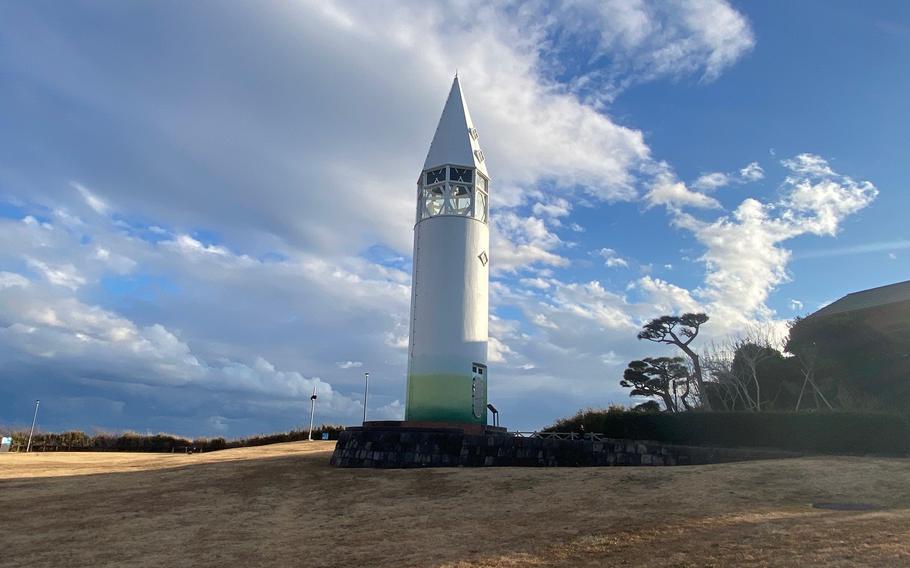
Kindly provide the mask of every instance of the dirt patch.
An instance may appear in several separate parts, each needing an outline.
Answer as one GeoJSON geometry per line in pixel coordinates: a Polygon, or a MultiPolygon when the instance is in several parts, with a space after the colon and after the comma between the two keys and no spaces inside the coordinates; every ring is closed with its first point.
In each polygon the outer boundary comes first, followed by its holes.
{"type": "Polygon", "coordinates": [[[0,566],[310,566],[436,566],[459,567],[541,566],[665,566],[910,565],[910,459],[810,458],[671,468],[609,468],[547,469],[525,468],[391,470],[338,469],[328,466],[332,443],[302,442],[187,456],[140,454],[47,454],[43,456],[0,455],[0,526],[5,528],[0,566]],[[812,503],[857,502],[885,508],[881,511],[836,511],[813,509],[812,503]]]}

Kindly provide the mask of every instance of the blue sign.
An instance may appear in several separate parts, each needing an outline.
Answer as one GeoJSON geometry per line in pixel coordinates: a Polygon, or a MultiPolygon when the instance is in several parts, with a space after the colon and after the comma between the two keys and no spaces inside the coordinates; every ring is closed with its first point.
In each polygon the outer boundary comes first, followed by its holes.
{"type": "Polygon", "coordinates": [[[322,435],[321,439],[324,440],[329,440],[329,433],[327,432],[323,432],[322,435]]]}

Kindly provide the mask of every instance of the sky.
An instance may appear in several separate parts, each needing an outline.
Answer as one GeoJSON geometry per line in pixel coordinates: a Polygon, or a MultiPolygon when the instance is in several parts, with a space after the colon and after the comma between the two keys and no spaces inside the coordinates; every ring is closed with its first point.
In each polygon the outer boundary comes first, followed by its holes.
{"type": "Polygon", "coordinates": [[[581,408],[635,403],[617,383],[628,360],[674,354],[670,348],[636,340],[636,331],[652,317],[698,310],[710,314],[698,347],[759,325],[776,328],[848,293],[909,278],[907,133],[910,129],[910,5],[905,2],[726,2],[722,0],[635,1],[451,2],[59,2],[0,2],[0,428],[29,425],[36,398],[41,400],[40,428],[47,430],[170,432],[184,435],[236,437],[306,425],[311,391],[319,392],[316,423],[358,424],[362,416],[363,372],[370,372],[369,419],[399,419],[403,416],[415,185],[456,68],[492,174],[490,397],[510,429],[538,429],[581,408]]]}

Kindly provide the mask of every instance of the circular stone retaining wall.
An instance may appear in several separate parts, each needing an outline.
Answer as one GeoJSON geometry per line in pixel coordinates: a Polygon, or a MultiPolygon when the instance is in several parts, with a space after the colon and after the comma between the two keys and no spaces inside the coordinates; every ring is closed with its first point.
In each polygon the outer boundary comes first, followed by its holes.
{"type": "Polygon", "coordinates": [[[762,459],[771,459],[798,456],[794,453],[771,450],[676,446],[654,442],[619,439],[578,440],[527,438],[500,433],[492,434],[469,434],[453,429],[423,429],[371,428],[350,428],[341,433],[331,460],[332,465],[342,467],[402,468],[422,467],[493,466],[598,466],[691,465],[762,459]]]}

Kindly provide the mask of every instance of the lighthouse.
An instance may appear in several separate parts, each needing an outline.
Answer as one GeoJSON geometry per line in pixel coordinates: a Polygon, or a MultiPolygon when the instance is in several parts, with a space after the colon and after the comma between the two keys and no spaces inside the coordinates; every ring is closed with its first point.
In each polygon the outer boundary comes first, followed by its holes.
{"type": "Polygon", "coordinates": [[[406,405],[406,421],[459,423],[485,425],[487,420],[487,365],[489,302],[489,202],[490,180],[483,153],[457,75],[452,85],[417,183],[406,405]]]}

